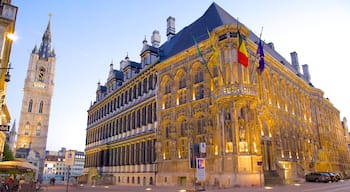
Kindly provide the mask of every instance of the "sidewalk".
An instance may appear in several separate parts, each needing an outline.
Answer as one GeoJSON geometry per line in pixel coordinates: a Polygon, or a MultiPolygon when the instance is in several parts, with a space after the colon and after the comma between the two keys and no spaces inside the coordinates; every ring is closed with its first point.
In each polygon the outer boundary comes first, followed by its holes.
{"type": "MultiPolygon", "coordinates": [[[[104,186],[78,185],[74,186],[70,185],[68,187],[68,191],[71,192],[109,192],[113,191],[132,192],[140,192],[144,191],[159,192],[194,192],[194,188],[189,188],[177,186],[173,187],[155,186],[116,186],[118,185],[104,186]]],[[[253,192],[276,191],[281,191],[283,187],[283,192],[292,191],[294,190],[289,190],[284,188],[287,186],[275,186],[274,188],[268,189],[261,188],[257,187],[239,187],[224,189],[219,189],[209,188],[205,189],[205,192],[253,192]]],[[[58,192],[59,191],[67,191],[67,186],[63,183],[59,183],[54,186],[49,185],[49,186],[42,188],[42,191],[58,192]]],[[[201,190],[196,190],[199,191],[201,190]]]]}

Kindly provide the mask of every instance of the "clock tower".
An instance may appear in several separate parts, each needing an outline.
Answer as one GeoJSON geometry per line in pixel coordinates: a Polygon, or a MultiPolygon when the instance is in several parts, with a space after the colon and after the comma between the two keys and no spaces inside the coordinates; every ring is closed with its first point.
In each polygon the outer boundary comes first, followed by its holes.
{"type": "Polygon", "coordinates": [[[28,157],[23,156],[23,151],[33,151],[39,161],[35,163],[39,168],[39,176],[42,176],[43,171],[49,124],[50,110],[54,86],[55,66],[56,62],[55,51],[51,47],[51,40],[50,19],[43,35],[41,44],[39,48],[36,45],[31,53],[26,78],[24,84],[24,93],[22,103],[16,148],[17,149],[16,156],[22,158],[26,158],[28,162],[28,157]],[[22,155],[18,155],[20,151],[22,155]]]}

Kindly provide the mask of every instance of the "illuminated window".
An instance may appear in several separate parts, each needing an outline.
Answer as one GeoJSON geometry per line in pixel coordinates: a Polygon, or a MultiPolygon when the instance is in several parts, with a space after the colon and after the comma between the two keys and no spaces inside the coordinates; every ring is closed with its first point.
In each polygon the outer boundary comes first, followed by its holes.
{"type": "Polygon", "coordinates": [[[186,90],[182,90],[178,92],[178,98],[179,96],[178,100],[178,103],[179,105],[187,103],[186,102],[186,90]]]}
{"type": "Polygon", "coordinates": [[[232,153],[233,151],[233,143],[231,142],[226,142],[226,153],[232,153]]]}
{"type": "Polygon", "coordinates": [[[171,106],[171,95],[167,95],[166,97],[165,95],[164,102],[164,109],[170,108],[171,106]]]}
{"type": "Polygon", "coordinates": [[[178,148],[179,154],[179,159],[186,159],[188,155],[188,152],[186,139],[180,139],[179,144],[179,150],[178,148]]]}
{"type": "Polygon", "coordinates": [[[166,141],[164,147],[163,159],[166,160],[170,160],[171,159],[170,154],[170,142],[168,141],[166,141]]]}

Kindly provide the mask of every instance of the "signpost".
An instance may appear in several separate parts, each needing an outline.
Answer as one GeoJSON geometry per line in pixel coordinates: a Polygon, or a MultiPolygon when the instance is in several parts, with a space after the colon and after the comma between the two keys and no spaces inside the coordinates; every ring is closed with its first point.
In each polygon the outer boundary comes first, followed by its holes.
{"type": "Polygon", "coordinates": [[[197,163],[196,172],[197,181],[205,181],[205,159],[203,158],[198,158],[196,159],[197,163]]]}
{"type": "Polygon", "coordinates": [[[258,161],[257,164],[260,168],[259,171],[260,171],[259,178],[260,183],[260,187],[262,187],[262,170],[263,162],[262,161],[258,161]]]}

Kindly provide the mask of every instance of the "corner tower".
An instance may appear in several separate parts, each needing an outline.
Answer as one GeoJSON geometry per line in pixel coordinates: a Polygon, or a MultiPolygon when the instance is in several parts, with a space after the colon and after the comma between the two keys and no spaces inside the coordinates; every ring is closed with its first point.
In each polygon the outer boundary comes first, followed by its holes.
{"type": "MultiPolygon", "coordinates": [[[[26,148],[34,151],[38,154],[40,154],[39,160],[37,165],[39,168],[39,177],[42,172],[44,163],[47,140],[49,122],[51,103],[54,87],[54,82],[56,59],[54,49],[51,48],[51,40],[50,19],[43,35],[41,44],[38,50],[36,44],[30,56],[30,59],[27,71],[27,75],[24,84],[24,92],[20,117],[17,141],[16,145],[17,151],[21,148],[26,148]]],[[[28,157],[26,157],[28,161],[28,157]]]]}

